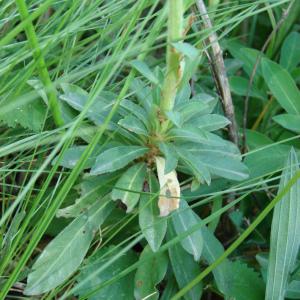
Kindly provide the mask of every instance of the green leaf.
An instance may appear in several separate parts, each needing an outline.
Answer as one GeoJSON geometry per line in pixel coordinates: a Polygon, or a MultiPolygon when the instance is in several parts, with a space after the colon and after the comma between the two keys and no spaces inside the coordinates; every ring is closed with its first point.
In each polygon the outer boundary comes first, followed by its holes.
{"type": "Polygon", "coordinates": [[[201,183],[205,182],[210,185],[211,180],[211,176],[208,169],[203,165],[201,160],[200,160],[189,151],[187,151],[184,147],[176,146],[175,148],[177,153],[180,158],[180,161],[183,162],[196,178],[201,183]]]}
{"type": "MultiPolygon", "coordinates": [[[[136,262],[136,254],[131,250],[126,253],[100,272],[96,271],[110,261],[118,250],[118,247],[110,246],[112,247],[99,249],[92,257],[88,259],[87,264],[82,269],[77,280],[78,284],[85,283],[77,290],[76,294],[83,298],[90,293],[97,289],[98,286],[106,281],[111,279],[115,276],[129,267],[136,262]],[[97,272],[94,276],[93,274],[97,272]]],[[[114,299],[123,300],[134,299],[134,273],[131,272],[115,282],[108,285],[99,290],[87,298],[90,300],[103,300],[114,299]]]]}
{"type": "Polygon", "coordinates": [[[170,111],[166,112],[166,115],[171,122],[176,126],[180,128],[183,122],[182,117],[180,113],[176,111],[170,111]]]}
{"type": "MultiPolygon", "coordinates": [[[[300,242],[300,238],[299,234],[300,230],[300,206],[299,202],[300,194],[300,179],[290,188],[289,192],[288,192],[275,207],[272,221],[271,234],[270,251],[266,293],[266,299],[284,299],[289,275],[293,271],[298,253],[300,242]]],[[[286,185],[289,180],[299,171],[299,167],[297,157],[295,151],[292,149],[289,155],[285,170],[283,171],[280,182],[279,191],[279,194],[286,185]]]]}
{"type": "MultiPolygon", "coordinates": [[[[174,274],[177,282],[180,289],[184,287],[192,281],[196,277],[200,274],[200,268],[198,263],[194,261],[193,257],[185,251],[182,247],[180,243],[176,243],[169,248],[169,256],[174,274]]],[[[202,291],[202,284],[198,283],[184,295],[184,300],[197,300],[201,299],[202,291]]],[[[171,223],[169,223],[168,228],[167,235],[169,241],[176,237],[176,233],[171,223]]]]}
{"type": "MultiPolygon", "coordinates": [[[[232,92],[240,96],[247,96],[249,83],[249,79],[243,78],[245,77],[235,76],[231,76],[229,79],[230,87],[232,92]]],[[[263,100],[267,99],[267,95],[255,86],[252,85],[249,92],[249,96],[263,100]]]]}
{"type": "MultiPolygon", "coordinates": [[[[248,75],[249,76],[251,76],[254,67],[258,59],[262,57],[265,57],[265,55],[259,51],[255,49],[249,48],[244,47],[244,45],[238,42],[234,41],[230,41],[225,44],[233,57],[239,59],[243,64],[243,68],[248,75]]],[[[259,63],[258,63],[256,72],[256,76],[254,78],[255,80],[258,76],[262,76],[261,64],[259,63]]]]}
{"type": "Polygon", "coordinates": [[[185,125],[190,126],[194,126],[200,129],[210,131],[214,131],[218,130],[227,126],[230,122],[227,118],[221,115],[215,114],[206,114],[208,115],[199,116],[191,120],[190,120],[188,124],[185,125]]]}
{"type": "Polygon", "coordinates": [[[183,123],[187,122],[189,120],[194,117],[204,115],[210,112],[210,108],[208,104],[203,101],[194,101],[190,100],[189,102],[183,103],[177,105],[176,110],[177,111],[179,112],[183,123]]]}
{"type": "Polygon", "coordinates": [[[146,127],[147,129],[149,125],[149,124],[147,116],[147,113],[143,108],[131,101],[124,99],[125,100],[121,101],[120,106],[121,106],[132,114],[136,116],[139,120],[143,122],[146,127]]]}
{"type": "Polygon", "coordinates": [[[56,287],[60,284],[75,272],[84,258],[91,244],[94,234],[94,230],[101,226],[101,225],[113,209],[114,205],[108,195],[105,202],[96,202],[91,208],[74,220],[60,233],[49,243],[32,267],[32,272],[29,274],[25,291],[25,294],[30,295],[38,295],[46,292],[56,287]]]}
{"type": "Polygon", "coordinates": [[[143,162],[130,167],[126,172],[125,171],[117,182],[112,192],[112,200],[121,200],[127,207],[127,213],[132,211],[135,206],[140,198],[140,194],[143,190],[143,186],[146,173],[146,166],[143,162]]]}
{"type": "Polygon", "coordinates": [[[288,284],[288,285],[285,296],[289,299],[300,299],[300,281],[294,280],[288,284]]]}
{"type": "Polygon", "coordinates": [[[178,156],[172,144],[171,144],[160,142],[158,145],[160,150],[163,154],[165,158],[166,162],[165,167],[165,174],[166,174],[172,171],[177,168],[176,167],[178,162],[178,156]]]}
{"type": "Polygon", "coordinates": [[[29,129],[35,132],[37,132],[41,130],[46,119],[47,109],[45,105],[39,98],[36,94],[36,99],[30,102],[23,104],[20,100],[16,99],[12,99],[8,98],[7,100],[1,101],[1,106],[2,108],[0,112],[0,120],[7,124],[10,127],[15,127],[19,124],[21,127],[29,129]],[[14,105],[13,103],[18,100],[21,103],[15,108],[4,113],[2,112],[6,105],[8,106],[9,104],[14,105]]]}
{"type": "MultiPolygon", "coordinates": [[[[222,245],[212,232],[204,225],[201,229],[204,242],[203,253],[203,258],[210,264],[214,263],[216,259],[217,259],[224,253],[224,249],[222,245]]],[[[231,287],[232,287],[232,283],[231,276],[229,276],[228,270],[230,270],[230,263],[226,258],[222,263],[217,266],[212,272],[218,288],[223,294],[228,295],[231,287]]]]}
{"type": "MultiPolygon", "coordinates": [[[[116,95],[110,92],[106,91],[102,91],[100,95],[98,95],[94,102],[89,109],[86,116],[96,124],[99,125],[103,124],[104,119],[110,111],[115,101],[116,95]]],[[[63,83],[61,86],[65,94],[60,95],[60,99],[64,101],[73,108],[78,111],[82,111],[88,100],[89,94],[78,86],[72,84],[63,83]]]]}
{"type": "Polygon", "coordinates": [[[136,78],[131,82],[130,90],[135,93],[139,101],[142,105],[146,112],[147,111],[149,113],[151,111],[153,103],[153,101],[150,87],[148,86],[142,81],[136,78]]]}
{"type": "Polygon", "coordinates": [[[281,49],[280,62],[281,66],[285,68],[286,70],[291,71],[300,63],[300,35],[299,33],[294,31],[289,34],[284,41],[281,49]]]}
{"type": "Polygon", "coordinates": [[[274,121],[283,127],[294,132],[299,133],[300,133],[300,115],[285,114],[281,114],[281,115],[274,116],[273,119],[274,121]]]}
{"type": "Polygon", "coordinates": [[[169,131],[169,138],[181,141],[188,141],[198,143],[208,144],[209,142],[206,133],[202,130],[188,126],[189,127],[179,128],[174,128],[169,131]]]}
{"type": "Polygon", "coordinates": [[[81,194],[80,198],[76,199],[74,204],[63,208],[59,209],[56,214],[57,217],[71,218],[75,218],[88,209],[97,201],[100,202],[105,201],[105,197],[111,190],[111,188],[115,183],[118,177],[114,174],[108,173],[110,174],[106,174],[97,176],[89,176],[83,179],[80,185],[81,194]]]}
{"type": "Polygon", "coordinates": [[[90,175],[99,175],[104,173],[111,172],[115,171],[124,167],[137,158],[142,156],[147,153],[149,149],[145,147],[137,146],[120,146],[109,149],[105,151],[97,157],[95,164],[91,170],[90,175]]]}
{"type": "Polygon", "coordinates": [[[146,78],[151,82],[155,84],[155,85],[159,85],[159,81],[158,79],[145,62],[138,60],[134,60],[130,62],[131,66],[134,68],[146,78]]]}
{"type": "Polygon", "coordinates": [[[232,285],[230,286],[229,293],[225,296],[230,297],[236,300],[253,300],[251,299],[260,300],[264,300],[264,290],[265,286],[263,280],[259,276],[259,274],[245,264],[237,260],[237,261],[230,263],[230,269],[227,271],[231,274],[227,276],[231,276],[232,285]]]}
{"type": "MultiPolygon", "coordinates": [[[[172,214],[172,219],[173,225],[177,234],[179,235],[187,231],[192,227],[202,221],[195,217],[195,214],[184,199],[180,199],[180,205],[179,209],[172,214]]],[[[203,247],[203,239],[201,229],[199,229],[189,235],[181,241],[182,247],[189,253],[193,255],[195,261],[199,261],[202,253],[203,247]]]]}
{"type": "Polygon", "coordinates": [[[289,73],[282,67],[278,64],[271,61],[267,59],[263,59],[262,62],[263,75],[266,82],[268,86],[272,93],[279,103],[288,113],[293,114],[300,114],[300,93],[293,79],[289,73]]]}
{"type": "Polygon", "coordinates": [[[191,59],[193,59],[197,58],[198,55],[199,57],[199,50],[192,45],[188,43],[182,42],[178,42],[176,43],[172,43],[172,46],[178,51],[184,55],[191,59]]]}
{"type": "Polygon", "coordinates": [[[144,124],[139,119],[132,115],[129,115],[119,121],[118,124],[125,128],[131,132],[135,133],[139,135],[143,135],[147,136],[148,134],[147,130],[144,124]]]}
{"type": "MultiPolygon", "coordinates": [[[[59,165],[69,169],[73,169],[83,153],[87,147],[88,146],[73,146],[68,149],[64,152],[63,156],[60,161],[59,165]]],[[[95,162],[96,158],[99,153],[99,149],[94,149],[97,150],[93,152],[88,159],[87,164],[86,162],[85,168],[90,168],[95,162]]],[[[55,164],[57,158],[55,158],[51,164],[55,164]]]]}
{"type": "Polygon", "coordinates": [[[156,290],[156,285],[162,281],[166,274],[168,265],[168,257],[164,252],[153,255],[153,253],[150,247],[146,246],[142,252],[140,256],[140,263],[136,272],[134,282],[135,280],[135,287],[134,291],[135,299],[144,299],[155,300],[159,298],[159,293],[157,289],[156,290]],[[147,260],[144,263],[143,260],[147,260]]]}
{"type": "Polygon", "coordinates": [[[175,102],[175,106],[179,105],[183,103],[185,103],[190,100],[189,99],[191,94],[191,88],[189,83],[188,83],[181,87],[181,88],[178,92],[176,96],[175,102]]]}
{"type": "Polygon", "coordinates": [[[153,173],[149,173],[147,182],[148,184],[148,193],[141,196],[139,209],[139,224],[142,231],[151,248],[154,252],[158,251],[166,233],[167,227],[167,219],[160,217],[160,214],[158,206],[158,195],[160,188],[157,179],[153,173]]]}
{"type": "Polygon", "coordinates": [[[210,151],[208,147],[206,151],[204,146],[203,149],[199,149],[195,148],[188,150],[196,159],[196,161],[200,161],[202,165],[208,169],[212,174],[229,179],[239,181],[247,179],[249,176],[249,171],[245,164],[233,157],[229,155],[225,155],[214,151],[210,151]]]}

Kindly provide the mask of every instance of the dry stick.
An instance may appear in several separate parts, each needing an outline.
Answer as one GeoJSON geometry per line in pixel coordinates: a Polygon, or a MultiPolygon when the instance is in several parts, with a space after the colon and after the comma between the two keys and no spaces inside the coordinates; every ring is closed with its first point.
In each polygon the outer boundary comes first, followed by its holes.
{"type": "Polygon", "coordinates": [[[296,0],[292,0],[286,10],[284,10],[280,19],[268,37],[263,46],[258,56],[257,57],[256,61],[252,70],[247,90],[245,101],[243,120],[243,142],[242,149],[244,154],[247,151],[246,146],[246,136],[247,120],[249,104],[250,92],[253,82],[257,69],[259,63],[261,59],[262,55],[266,50],[274,35],[277,32],[288,16],[293,5],[295,1],[296,0]]]}
{"type": "Polygon", "coordinates": [[[202,19],[205,28],[211,30],[211,32],[208,37],[208,40],[211,46],[209,50],[209,58],[213,63],[211,64],[217,88],[221,97],[223,109],[226,116],[230,121],[232,123],[228,126],[229,130],[229,136],[230,140],[238,146],[238,135],[237,126],[235,118],[234,107],[232,102],[232,98],[228,78],[226,72],[223,56],[222,50],[219,44],[217,34],[213,30],[213,26],[204,3],[202,0],[198,0],[196,3],[202,19]]]}

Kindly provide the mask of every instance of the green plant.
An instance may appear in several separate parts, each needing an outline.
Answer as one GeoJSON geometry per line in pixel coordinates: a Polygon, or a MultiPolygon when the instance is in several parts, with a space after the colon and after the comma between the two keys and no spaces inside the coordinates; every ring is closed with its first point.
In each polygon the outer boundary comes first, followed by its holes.
{"type": "Polygon", "coordinates": [[[113,1],[15,1],[9,0],[0,4],[0,71],[1,77],[0,201],[1,207],[0,232],[0,298],[74,299],[228,299],[247,300],[299,298],[297,197],[299,181],[298,151],[299,79],[299,39],[297,17],[300,5],[298,1],[196,1],[171,0],[113,1]],[[225,83],[227,74],[231,85],[232,99],[225,83]],[[243,111],[248,100],[251,110],[243,111]],[[273,218],[269,214],[275,206],[273,218]]]}

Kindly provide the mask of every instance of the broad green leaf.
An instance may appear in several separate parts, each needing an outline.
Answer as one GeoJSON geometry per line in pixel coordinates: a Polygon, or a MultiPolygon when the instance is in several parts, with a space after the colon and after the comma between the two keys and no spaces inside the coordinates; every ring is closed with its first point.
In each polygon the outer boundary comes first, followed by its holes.
{"type": "Polygon", "coordinates": [[[134,165],[124,172],[120,178],[117,182],[112,192],[112,200],[121,200],[127,207],[127,213],[132,211],[135,206],[140,198],[140,194],[143,190],[143,186],[146,173],[146,166],[144,163],[140,163],[134,165]]]}
{"type": "MultiPolygon", "coordinates": [[[[118,251],[116,247],[112,246],[108,248],[100,248],[92,257],[87,260],[87,263],[81,270],[77,280],[78,284],[84,281],[85,283],[77,290],[76,294],[83,298],[90,293],[97,289],[97,287],[101,284],[117,275],[136,262],[136,254],[131,250],[119,258],[99,273],[97,270],[112,259],[114,254],[118,251]],[[95,276],[92,275],[97,272],[95,276]],[[91,278],[88,280],[85,278],[91,278]]],[[[114,299],[123,300],[134,299],[134,273],[132,272],[113,283],[100,289],[92,295],[87,298],[90,300],[103,300],[114,299]]]]}
{"type": "MultiPolygon", "coordinates": [[[[237,76],[231,76],[229,79],[230,87],[232,92],[240,96],[247,96],[248,93],[249,79],[247,79],[243,77],[237,76]]],[[[268,98],[267,97],[266,93],[263,92],[254,86],[252,85],[249,92],[249,96],[252,97],[257,98],[262,100],[266,100],[268,98]]]]}
{"type": "Polygon", "coordinates": [[[98,202],[105,201],[105,197],[111,190],[111,188],[115,183],[118,177],[114,174],[108,173],[110,174],[105,174],[97,176],[89,176],[83,179],[80,185],[80,198],[76,199],[74,204],[63,208],[59,209],[56,214],[57,217],[71,218],[75,218],[88,209],[97,201],[98,202]]]}
{"type": "Polygon", "coordinates": [[[268,174],[273,173],[282,169],[289,151],[290,147],[286,145],[281,145],[275,144],[273,146],[271,142],[269,145],[261,146],[257,148],[251,152],[247,153],[244,162],[248,168],[250,173],[249,178],[257,178],[268,174]]]}
{"type": "Polygon", "coordinates": [[[131,82],[130,90],[135,93],[139,101],[142,105],[146,112],[147,111],[149,113],[151,111],[153,102],[151,91],[150,87],[148,86],[142,81],[136,78],[131,82]]]}
{"type": "Polygon", "coordinates": [[[166,233],[167,227],[167,219],[160,217],[160,214],[158,206],[158,196],[160,188],[157,180],[154,174],[150,173],[148,176],[147,183],[148,185],[147,194],[143,194],[140,199],[139,214],[139,224],[142,231],[152,250],[152,251],[156,252],[159,248],[163,240],[166,233]]]}
{"type": "Polygon", "coordinates": [[[129,115],[119,121],[118,124],[125,128],[131,132],[135,133],[139,135],[143,135],[147,136],[148,134],[147,129],[143,123],[143,122],[139,120],[139,119],[132,115],[129,115]]]}
{"type": "Polygon", "coordinates": [[[145,62],[138,60],[134,60],[130,62],[131,66],[134,68],[146,78],[151,82],[155,84],[155,85],[159,85],[159,81],[158,79],[145,62]]]}
{"type": "MultiPolygon", "coordinates": [[[[172,214],[172,219],[173,225],[177,234],[179,235],[187,231],[192,227],[202,221],[195,217],[195,214],[184,199],[180,199],[180,205],[179,209],[172,214]]],[[[203,239],[201,229],[199,229],[189,235],[181,241],[182,247],[189,253],[193,255],[195,261],[199,261],[202,253],[203,247],[203,239]]]]}
{"type": "MultiPolygon", "coordinates": [[[[116,95],[110,92],[106,91],[102,91],[100,95],[96,98],[94,102],[89,109],[86,116],[96,124],[101,125],[105,118],[110,111],[115,101],[116,95]]],[[[65,94],[60,95],[60,98],[73,108],[78,111],[82,111],[88,100],[89,94],[78,86],[72,84],[63,83],[61,86],[65,94]]]]}
{"type": "Polygon", "coordinates": [[[191,95],[191,88],[189,83],[187,84],[185,84],[178,92],[176,96],[175,102],[175,106],[182,104],[183,103],[185,103],[190,100],[189,99],[191,95]]]}
{"type": "Polygon", "coordinates": [[[183,122],[182,117],[180,113],[176,111],[169,111],[165,113],[168,118],[175,126],[180,128],[183,122]]]}
{"type": "Polygon", "coordinates": [[[147,112],[141,107],[133,102],[125,99],[126,100],[121,101],[120,105],[132,114],[136,116],[139,120],[143,122],[147,129],[149,125],[149,124],[147,116],[147,112]]]}
{"type": "Polygon", "coordinates": [[[205,132],[202,130],[188,126],[190,127],[178,128],[174,128],[169,131],[169,136],[172,140],[173,139],[181,141],[188,141],[198,143],[208,144],[210,142],[209,141],[205,132]]]}
{"type": "Polygon", "coordinates": [[[268,86],[272,93],[279,103],[288,113],[293,114],[300,114],[300,92],[297,87],[293,79],[289,73],[282,67],[278,64],[267,59],[263,59],[262,62],[263,75],[266,82],[268,86]]]}
{"type": "Polygon", "coordinates": [[[200,161],[202,165],[208,169],[211,173],[216,175],[222,177],[233,180],[237,180],[239,181],[247,179],[249,176],[249,171],[245,164],[242,163],[242,162],[227,155],[220,155],[219,153],[202,150],[203,151],[198,151],[198,149],[193,149],[189,151],[196,159],[196,161],[200,161]]]}
{"type": "Polygon", "coordinates": [[[299,33],[294,31],[289,34],[284,41],[281,49],[280,62],[281,66],[285,68],[286,70],[291,71],[300,63],[300,35],[299,33]]]}
{"type": "Polygon", "coordinates": [[[135,283],[134,295],[136,300],[144,299],[155,300],[159,298],[159,293],[157,289],[156,290],[156,285],[162,281],[166,274],[168,265],[168,255],[164,252],[153,255],[153,253],[150,247],[146,246],[142,252],[140,258],[141,264],[139,265],[134,279],[135,283]],[[146,260],[145,263],[141,261],[146,260]]]}
{"type": "MultiPolygon", "coordinates": [[[[299,249],[300,243],[300,238],[299,234],[300,230],[300,206],[299,202],[300,192],[300,179],[290,188],[289,192],[288,192],[275,207],[272,221],[269,262],[266,292],[266,300],[273,299],[279,300],[284,299],[286,291],[289,275],[294,270],[295,264],[299,249]]],[[[295,152],[292,148],[280,181],[279,192],[284,188],[289,180],[299,171],[299,167],[297,157],[295,152]]]]}
{"type": "Polygon", "coordinates": [[[124,167],[134,160],[142,156],[147,153],[149,149],[145,147],[137,146],[120,146],[109,149],[105,151],[97,157],[95,165],[91,168],[91,175],[99,175],[101,174],[115,171],[124,167]]]}
{"type": "Polygon", "coordinates": [[[274,116],[273,119],[274,121],[283,127],[294,132],[299,133],[300,133],[300,115],[285,114],[281,114],[281,115],[274,116]]]}
{"type": "Polygon", "coordinates": [[[182,42],[175,42],[177,43],[172,43],[172,46],[178,51],[184,55],[191,59],[195,59],[198,55],[199,57],[199,50],[192,45],[188,43],[182,42]]]}
{"type": "Polygon", "coordinates": [[[186,122],[192,118],[198,116],[204,115],[210,112],[210,108],[208,104],[203,101],[195,101],[189,100],[191,101],[181,103],[177,105],[176,110],[177,111],[180,113],[181,119],[183,123],[186,122]]]}
{"type": "MultiPolygon", "coordinates": [[[[87,147],[88,146],[73,146],[65,151],[62,158],[61,159],[59,165],[69,169],[73,169],[83,153],[87,147]]],[[[95,150],[90,156],[85,166],[85,168],[90,168],[95,162],[96,158],[99,153],[99,149],[95,149],[95,150]]],[[[56,160],[56,158],[55,158],[51,164],[55,164],[56,160]]]]}
{"type": "Polygon", "coordinates": [[[46,105],[48,105],[48,97],[44,88],[44,86],[40,79],[32,79],[27,81],[28,84],[33,87],[43,100],[46,105]]]}
{"type": "Polygon", "coordinates": [[[25,294],[30,295],[38,295],[46,292],[56,287],[60,284],[75,272],[83,260],[89,248],[93,238],[94,232],[104,221],[113,209],[114,205],[108,196],[105,202],[97,202],[81,215],[74,220],[60,233],[49,243],[32,267],[32,271],[29,275],[27,281],[27,285],[25,290],[25,294]]]}
{"type": "MultiPolygon", "coordinates": [[[[254,67],[257,61],[260,62],[259,60],[260,58],[265,56],[264,54],[259,51],[255,49],[249,48],[244,47],[244,45],[236,41],[228,41],[230,42],[226,42],[226,46],[233,57],[239,60],[243,63],[243,68],[248,75],[249,76],[251,76],[254,67]]],[[[261,65],[262,64],[258,63],[256,72],[256,76],[254,78],[255,80],[258,76],[262,76],[261,65]]]]}
{"type": "Polygon", "coordinates": [[[245,264],[237,260],[237,261],[230,263],[230,267],[228,270],[228,275],[231,279],[232,284],[227,295],[226,296],[231,299],[240,300],[264,300],[264,290],[265,286],[263,280],[259,276],[259,274],[245,264]]]}
{"type": "Polygon", "coordinates": [[[172,144],[171,144],[160,142],[158,145],[160,150],[163,154],[165,158],[166,163],[165,164],[165,174],[166,174],[172,171],[177,168],[176,167],[178,162],[178,156],[172,144]]]}
{"type": "Polygon", "coordinates": [[[180,160],[192,173],[200,183],[207,182],[205,183],[210,184],[211,180],[211,177],[208,169],[203,165],[201,160],[200,160],[189,151],[182,147],[176,146],[175,148],[180,160]]]}
{"type": "Polygon", "coordinates": [[[300,281],[294,280],[290,282],[287,287],[286,294],[285,293],[286,298],[291,299],[300,299],[300,281]]]}
{"type": "MultiPolygon", "coordinates": [[[[203,252],[203,258],[210,264],[214,263],[216,259],[218,259],[224,252],[223,246],[211,231],[204,225],[201,229],[202,234],[204,243],[203,252]]],[[[212,272],[214,276],[215,281],[218,288],[224,295],[228,295],[230,291],[232,284],[232,280],[230,275],[229,277],[230,264],[229,260],[225,259],[222,263],[217,266],[212,272]]],[[[202,220],[199,218],[200,222],[202,220]]]]}
{"type": "Polygon", "coordinates": [[[45,104],[40,100],[38,95],[36,95],[35,99],[28,103],[23,104],[20,100],[16,99],[12,99],[8,98],[7,100],[1,101],[1,106],[0,117],[0,121],[2,121],[10,127],[15,127],[19,125],[24,128],[37,132],[41,130],[46,119],[47,113],[47,109],[45,104]],[[20,101],[20,105],[13,109],[7,112],[3,113],[2,112],[6,105],[13,104],[15,100],[20,101]]]}
{"type": "MultiPolygon", "coordinates": [[[[180,289],[184,287],[192,281],[196,277],[200,274],[200,267],[198,263],[194,261],[193,257],[183,249],[180,243],[176,243],[169,248],[168,253],[169,251],[169,256],[174,274],[177,282],[180,289]]],[[[185,300],[197,300],[201,299],[202,291],[202,283],[198,283],[183,296],[185,300]]],[[[167,235],[169,241],[176,237],[176,233],[171,223],[168,223],[168,228],[167,235]]]]}
{"type": "Polygon", "coordinates": [[[200,129],[210,131],[214,131],[218,130],[227,126],[230,122],[227,118],[221,115],[215,114],[206,114],[208,115],[199,116],[190,120],[188,124],[185,125],[190,126],[194,126],[200,129]]]}

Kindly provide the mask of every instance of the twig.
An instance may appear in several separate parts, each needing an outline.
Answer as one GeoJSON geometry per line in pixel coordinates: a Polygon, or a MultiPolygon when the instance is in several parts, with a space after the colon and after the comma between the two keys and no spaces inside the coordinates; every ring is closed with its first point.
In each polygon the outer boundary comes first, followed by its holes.
{"type": "Polygon", "coordinates": [[[288,16],[293,5],[295,1],[296,0],[292,0],[286,10],[284,10],[280,19],[268,37],[263,46],[257,58],[252,70],[247,90],[245,101],[243,120],[243,144],[242,148],[244,153],[247,151],[246,146],[246,136],[247,120],[249,104],[250,92],[257,69],[259,63],[263,53],[265,52],[274,35],[278,31],[280,27],[288,16]]]}
{"type": "Polygon", "coordinates": [[[213,26],[204,3],[202,0],[197,0],[196,3],[202,19],[205,28],[211,30],[211,32],[208,37],[208,40],[211,46],[208,50],[210,60],[212,61],[212,68],[215,80],[219,93],[221,97],[223,109],[226,116],[230,121],[232,123],[228,126],[229,130],[229,137],[231,141],[238,145],[238,134],[234,111],[228,78],[227,76],[221,48],[219,44],[217,34],[213,30],[213,26]]]}

